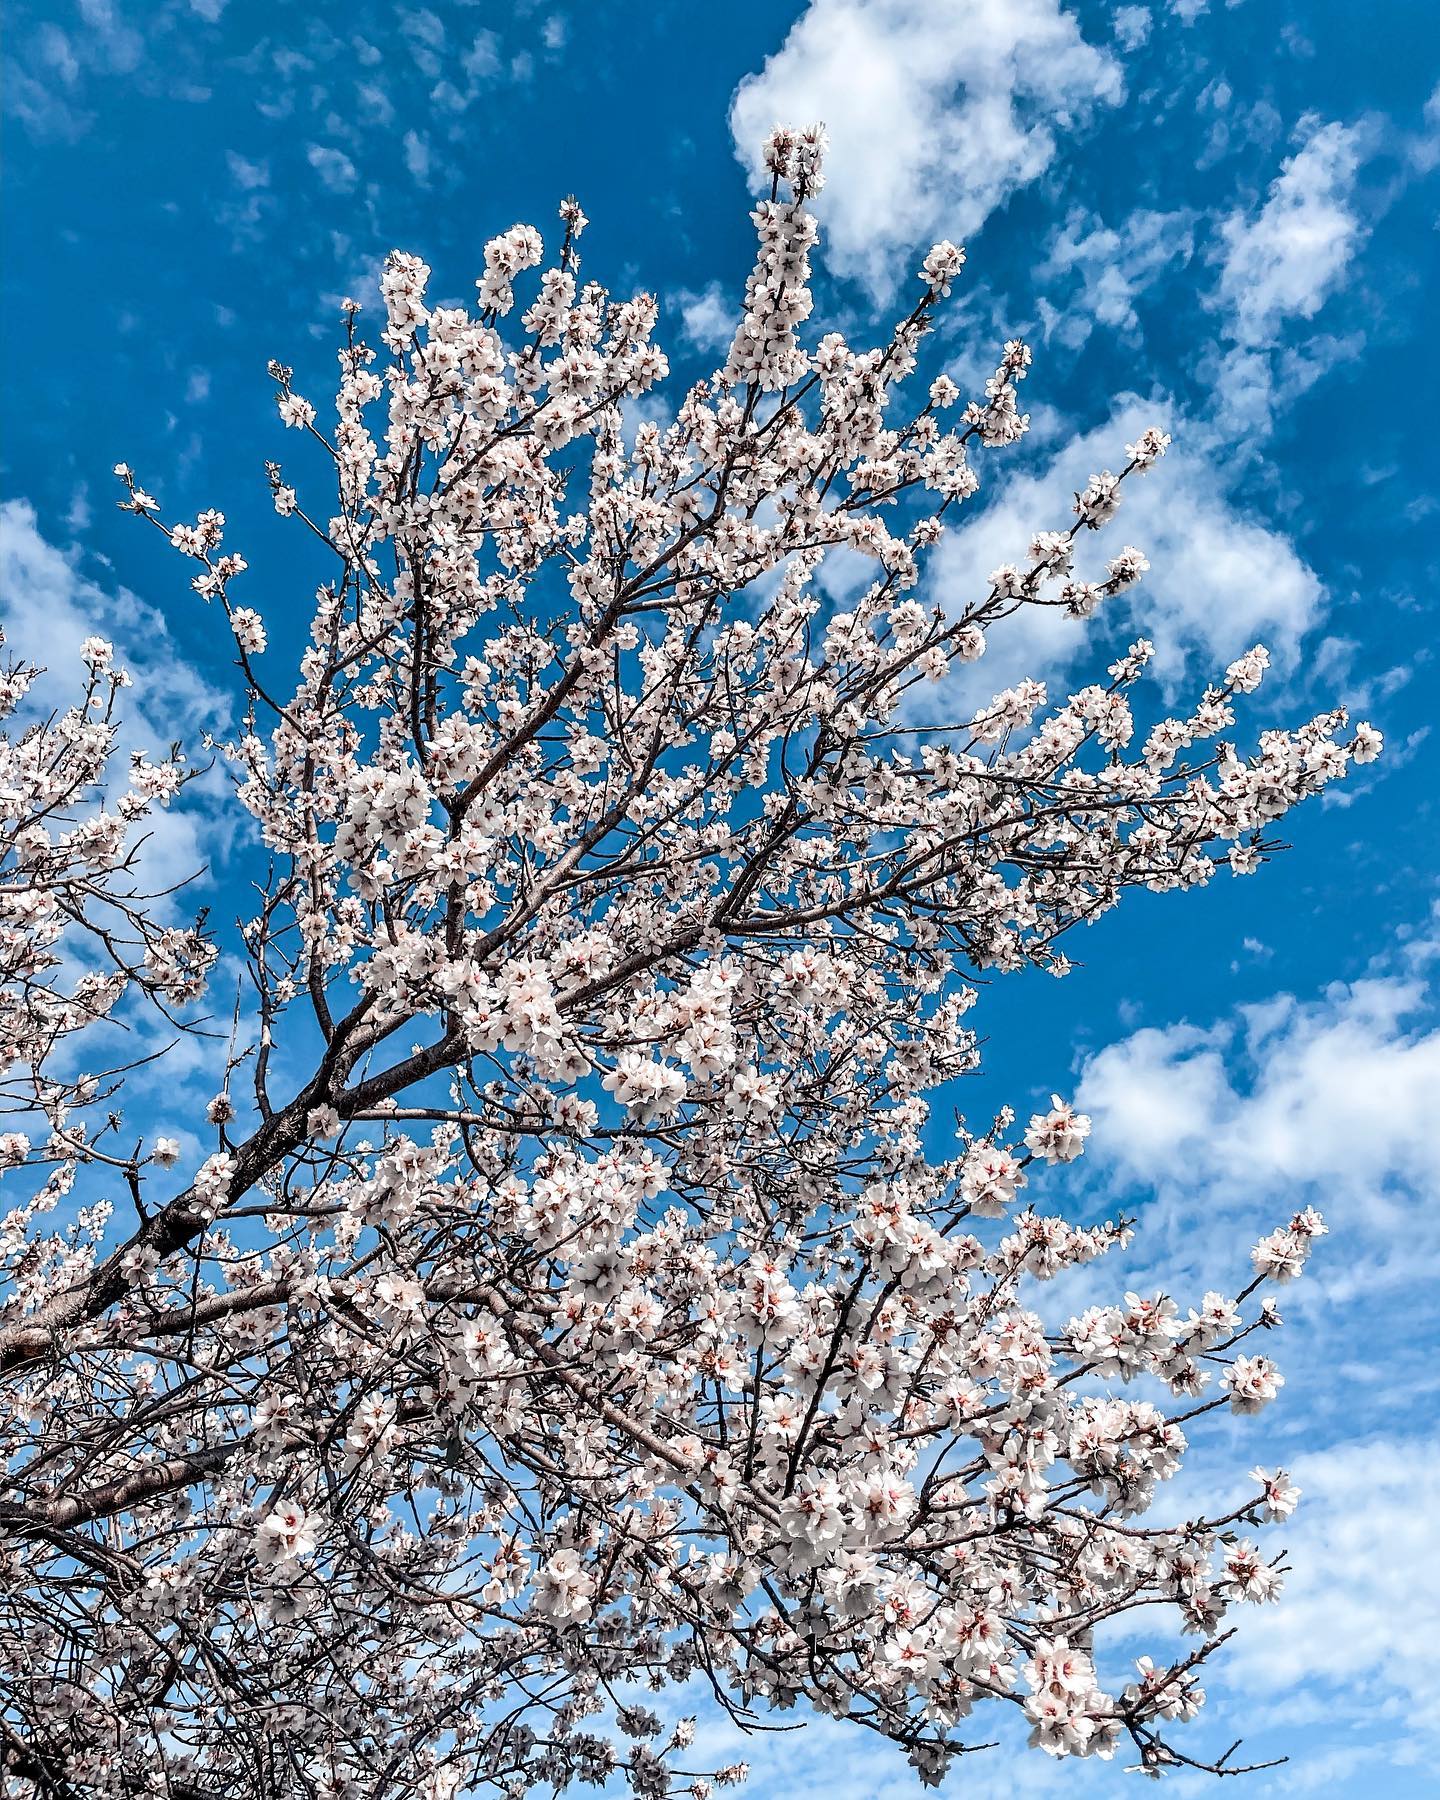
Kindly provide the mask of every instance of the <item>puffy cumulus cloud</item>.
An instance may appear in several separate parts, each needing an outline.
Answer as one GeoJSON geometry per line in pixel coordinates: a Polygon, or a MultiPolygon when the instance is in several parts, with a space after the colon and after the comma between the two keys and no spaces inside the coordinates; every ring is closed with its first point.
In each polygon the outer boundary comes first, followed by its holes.
{"type": "Polygon", "coordinates": [[[1433,1522],[1440,1517],[1440,1440],[1435,1439],[1435,1331],[1422,1302],[1440,1269],[1440,1176],[1433,1145],[1440,1091],[1440,1015],[1423,975],[1440,944],[1421,937],[1393,968],[1303,999],[1287,992],[1213,1020],[1137,1030],[1085,1061],[1075,1102],[1093,1117],[1087,1178],[1108,1209],[1135,1210],[1141,1227],[1124,1272],[1140,1292],[1161,1284],[1188,1301],[1199,1288],[1244,1279],[1243,1250],[1305,1203],[1320,1207],[1330,1226],[1298,1286],[1273,1289],[1287,1323],[1271,1347],[1288,1379],[1283,1403],[1262,1433],[1241,1438],[1233,1421],[1218,1427],[1226,1467],[1245,1467],[1240,1458],[1291,1469],[1304,1497],[1283,1538],[1290,1564],[1280,1605],[1251,1611],[1206,1684],[1229,1692],[1212,1703],[1248,1726],[1265,1695],[1266,1747],[1292,1756],[1283,1791],[1368,1794],[1388,1762],[1418,1767],[1440,1750],[1440,1678],[1434,1658],[1420,1654],[1440,1616],[1440,1568],[1433,1522]],[[1363,1738],[1363,1774],[1350,1786],[1357,1733],[1380,1717],[1386,1728],[1363,1738]]]}
{"type": "Polygon", "coordinates": [[[716,352],[727,350],[734,336],[739,320],[739,311],[726,296],[719,282],[711,281],[702,291],[680,290],[674,297],[674,304],[678,307],[682,334],[688,343],[701,352],[716,352]]]}
{"type": "MultiPolygon", "coordinates": [[[[1223,465],[1186,441],[1187,426],[1166,403],[1131,400],[1123,400],[1106,423],[1065,443],[1042,470],[1001,476],[999,490],[982,512],[941,541],[931,563],[931,591],[954,613],[988,590],[990,573],[1003,564],[1022,562],[1031,536],[1039,530],[1067,529],[1073,521],[1073,498],[1094,471],[1124,467],[1125,447],[1152,423],[1172,432],[1176,440],[1170,452],[1147,476],[1126,481],[1119,516],[1099,532],[1077,538],[1076,569],[1082,578],[1103,577],[1104,565],[1127,543],[1143,549],[1152,567],[1139,586],[1107,601],[1091,621],[1076,620],[1059,608],[1028,609],[991,631],[986,655],[964,673],[965,694],[983,699],[1027,675],[1053,682],[1075,673],[1088,680],[1111,658],[1116,639],[1142,633],[1156,644],[1155,671],[1171,693],[1190,681],[1205,681],[1257,640],[1267,643],[1278,668],[1293,666],[1301,639],[1321,614],[1322,585],[1286,535],[1250,516],[1227,492],[1223,465]]],[[[1004,468],[1004,455],[987,467],[1004,468]]]]}
{"type": "Polygon", "coordinates": [[[1254,1225],[1257,1236],[1301,1204],[1320,1205],[1343,1241],[1343,1254],[1316,1254],[1305,1283],[1341,1306],[1440,1269],[1440,1172],[1433,1149],[1440,1090],[1440,1029],[1423,977],[1411,970],[1336,985],[1310,1002],[1285,993],[1214,1022],[1140,1029],[1090,1058],[1084,1066],[1076,1104],[1094,1118],[1093,1161],[1105,1178],[1157,1195],[1159,1217],[1147,1208],[1144,1248],[1164,1260],[1189,1241],[1193,1255],[1205,1256],[1211,1236],[1254,1225]]]}
{"type": "Polygon", "coordinates": [[[1148,41],[1152,28],[1152,15],[1147,8],[1137,5],[1126,5],[1116,8],[1112,18],[1112,26],[1117,39],[1126,50],[1138,49],[1148,41]]]}
{"type": "Polygon", "coordinates": [[[1234,212],[1220,224],[1223,258],[1215,302],[1227,312],[1229,333],[1243,346],[1264,346],[1276,343],[1283,321],[1293,317],[1312,319],[1340,282],[1366,232],[1352,202],[1363,150],[1363,130],[1313,118],[1302,122],[1300,148],[1286,160],[1257,213],[1234,212]]]}
{"type": "Polygon", "coordinates": [[[766,182],[760,159],[762,141],[775,123],[825,122],[832,141],[822,219],[830,268],[863,280],[878,297],[888,296],[915,250],[943,235],[958,241],[975,233],[1012,192],[1038,178],[1055,156],[1058,134],[1077,127],[1097,106],[1117,103],[1124,93],[1120,65],[1109,51],[1090,45],[1059,0],[967,0],[967,4],[936,7],[923,0],[812,0],[778,51],[740,84],[731,106],[731,127],[737,150],[758,185],[766,182]]]}
{"type": "MultiPolygon", "coordinates": [[[[1292,1471],[1303,1492],[1300,1508],[1284,1533],[1291,1564],[1280,1605],[1255,1609],[1228,1650],[1223,1676],[1232,1687],[1279,1696],[1282,1720],[1287,1694],[1308,1714],[1323,1697],[1324,1713],[1372,1721],[1379,1712],[1395,1721],[1385,1749],[1369,1740],[1365,1757],[1371,1780],[1382,1762],[1414,1763],[1440,1750],[1440,1659],[1429,1653],[1440,1617],[1440,1558],[1435,1555],[1435,1521],[1440,1518],[1440,1437],[1390,1437],[1297,1455],[1292,1471]]],[[[1308,1757],[1301,1751],[1298,1772],[1305,1787],[1308,1757]]]]}

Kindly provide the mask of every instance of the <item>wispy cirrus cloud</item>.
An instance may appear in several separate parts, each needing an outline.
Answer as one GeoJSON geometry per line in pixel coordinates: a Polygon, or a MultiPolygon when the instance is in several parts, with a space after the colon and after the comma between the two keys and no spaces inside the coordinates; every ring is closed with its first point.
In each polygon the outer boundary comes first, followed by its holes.
{"type": "Polygon", "coordinates": [[[1291,327],[1309,323],[1344,285],[1370,231],[1355,198],[1362,164],[1373,145],[1369,128],[1310,116],[1300,122],[1297,149],[1283,162],[1259,207],[1233,209],[1218,224],[1216,247],[1220,273],[1207,305],[1219,315],[1222,341],[1214,372],[1216,422],[1235,439],[1256,441],[1268,434],[1277,411],[1292,403],[1327,370],[1363,348],[1363,335],[1305,332],[1294,342],[1291,327]]]}
{"type": "Polygon", "coordinates": [[[1195,252],[1195,213],[1186,207],[1163,211],[1140,206],[1124,217],[1118,226],[1108,226],[1099,216],[1077,207],[1051,238],[1044,261],[1036,271],[1038,281],[1060,282],[1064,295],[1058,307],[1042,299],[1041,314],[1048,338],[1052,334],[1071,348],[1080,348],[1097,325],[1131,337],[1140,327],[1135,305],[1140,296],[1172,267],[1185,267],[1195,252]]]}
{"type": "Polygon", "coordinates": [[[1284,321],[1292,318],[1311,319],[1341,282],[1367,231],[1353,201],[1367,135],[1361,128],[1312,118],[1301,122],[1297,151],[1284,161],[1258,211],[1234,210],[1219,226],[1223,255],[1215,303],[1226,315],[1228,332],[1242,345],[1273,345],[1284,321]]]}

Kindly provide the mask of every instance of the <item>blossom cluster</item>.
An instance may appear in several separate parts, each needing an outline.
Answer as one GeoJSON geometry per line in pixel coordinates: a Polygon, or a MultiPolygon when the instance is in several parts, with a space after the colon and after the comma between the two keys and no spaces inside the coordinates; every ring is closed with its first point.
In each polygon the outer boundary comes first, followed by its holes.
{"type": "MultiPolygon", "coordinates": [[[[651,296],[619,300],[578,273],[583,213],[567,200],[557,258],[521,224],[486,245],[475,311],[432,304],[424,262],[397,253],[383,271],[378,349],[348,303],[333,423],[273,364],[280,420],[334,467],[334,501],[315,511],[271,464],[274,506],[334,557],[289,677],[216,512],[171,525],[123,464],[124,506],[166,534],[235,640],[245,725],[222,749],[263,873],[238,945],[253,989],[222,1091],[146,1146],[126,1147],[121,1078],[79,1054],[131,984],[186,1022],[215,950],[143,897],[126,866],[137,820],[178,791],[182,765],[136,762],[118,799],[107,784],[120,677],[93,643],[81,702],[0,742],[0,1082],[17,1128],[0,1135],[0,1175],[29,1189],[4,1223],[0,1371],[6,1393],[2,1636],[13,1645],[9,1778],[103,1795],[509,1796],[615,1778],[638,1795],[705,1794],[744,1773],[689,1768],[690,1725],[667,1726],[636,1694],[701,1682],[735,1713],[800,1704],[878,1728],[932,1781],[966,1748],[971,1714],[1009,1712],[1046,1754],[1107,1757],[1127,1743],[1149,1772],[1193,1760],[1163,1735],[1203,1703],[1196,1673],[1233,1609],[1274,1596],[1278,1567],[1232,1528],[1286,1518],[1297,1495],[1284,1471],[1254,1470],[1219,1516],[1146,1526],[1204,1414],[1268,1406],[1284,1377],[1252,1339],[1280,1322],[1268,1288],[1296,1277],[1324,1223],[1306,1211],[1255,1245],[1244,1285],[1194,1302],[1136,1291],[1047,1324],[1042,1284],[1124,1250],[1128,1222],[1067,1223],[1031,1197],[1085,1151],[1091,1123],[1060,1095],[1025,1120],[947,1121],[934,1097],[979,1064],[974,975],[1068,967],[1064,938],[1138,889],[1169,893],[1266,860],[1277,821],[1380,749],[1338,709],[1244,747],[1241,710],[1268,666],[1257,646],[1175,717],[1151,717],[1143,638],[1067,699],[1030,680],[966,704],[990,636],[1037,606],[1091,616],[1149,566],[1133,545],[1090,567],[1085,549],[1169,446],[1150,430],[1076,496],[1074,512],[949,612],[923,597],[926,559],[978,485],[985,458],[1022,438],[1029,348],[1012,341],[969,400],[926,342],[965,260],[948,241],[923,257],[913,307],[875,348],[809,329],[823,132],[777,132],[743,316],[722,369],[682,394],[668,422],[626,406],[668,374],[651,296]],[[1185,1658],[1117,1669],[1106,1625],[1163,1611],[1196,1639],[1185,1658]],[[831,551],[859,553],[872,577],[840,607],[819,578],[831,551]],[[57,1233],[41,1217],[82,1181],[95,1201],[57,1233]],[[106,1225],[117,1192],[139,1220],[119,1242],[106,1225]]],[[[34,671],[11,663],[0,686],[19,708],[34,671]]]]}

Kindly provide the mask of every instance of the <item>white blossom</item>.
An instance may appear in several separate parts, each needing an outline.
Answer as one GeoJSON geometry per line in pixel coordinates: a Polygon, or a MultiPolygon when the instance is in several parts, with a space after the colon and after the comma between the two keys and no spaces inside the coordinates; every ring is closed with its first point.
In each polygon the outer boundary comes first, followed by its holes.
{"type": "MultiPolygon", "coordinates": [[[[947,678],[1052,606],[1084,620],[1149,566],[1133,545],[1112,550],[1102,579],[1083,553],[1170,441],[1147,430],[947,617],[931,588],[932,557],[996,456],[1025,435],[1029,346],[1005,342],[977,394],[937,369],[933,332],[964,261],[948,241],[926,253],[900,324],[879,336],[819,328],[812,285],[825,140],[818,126],[772,134],[742,315],[719,369],[654,413],[668,371],[656,298],[615,295],[579,269],[584,213],[567,199],[553,249],[524,223],[489,237],[473,304],[436,303],[419,256],[385,261],[375,342],[346,302],[333,423],[269,366],[299,468],[266,467],[275,509],[327,563],[312,592],[239,607],[221,512],[173,521],[120,463],[121,503],[186,559],[181,597],[233,637],[234,725],[190,754],[119,751],[125,672],[97,637],[72,662],[73,703],[38,713],[21,645],[0,674],[0,1045],[5,1053],[1,1336],[10,1585],[25,1635],[0,1653],[66,1791],[259,1794],[253,1761],[333,1800],[449,1800],[627,1783],[641,1795],[707,1791],[654,1694],[703,1678],[731,1710],[860,1711],[939,1782],[963,1733],[1013,1705],[1044,1754],[1109,1757],[1126,1735],[1148,1756],[1205,1701],[1190,1657],[1167,1659],[1176,1622],[1213,1648],[1226,1608],[1275,1594],[1276,1561],[1230,1529],[1288,1517],[1299,1490],[1261,1468],[1210,1518],[1164,1506],[1196,1413],[1259,1411],[1284,1383],[1250,1336],[1280,1326],[1270,1290],[1301,1275],[1325,1228],[1309,1207],[1234,1256],[1233,1286],[1178,1298],[1112,1281],[1072,1318],[1044,1318],[1045,1284],[1126,1248],[1132,1228],[1071,1191],[1063,1218],[1044,1201],[1092,1133],[1071,1103],[968,1120],[960,1077],[980,1064],[990,984],[1027,968],[1067,975],[1070,935],[1141,889],[1167,897],[1272,859],[1286,815],[1380,753],[1380,734],[1336,708],[1282,730],[1246,712],[1269,661],[1257,645],[1188,700],[1155,700],[1142,636],[1071,696],[1024,677],[985,700],[947,678]],[[248,831],[255,896],[187,923],[188,889],[147,898],[130,854],[213,755],[248,831]],[[1154,1625],[1155,1651],[1118,1695],[1100,1688],[1101,1646],[1154,1625]],[[169,1048],[137,1078],[116,1055],[120,1033],[169,1048]],[[866,571],[837,606],[825,567],[832,550],[866,571]],[[221,946],[241,985],[206,995],[221,946]]],[[[1035,1079],[1063,1081],[1064,1045],[1036,1044],[1035,1079]]]]}

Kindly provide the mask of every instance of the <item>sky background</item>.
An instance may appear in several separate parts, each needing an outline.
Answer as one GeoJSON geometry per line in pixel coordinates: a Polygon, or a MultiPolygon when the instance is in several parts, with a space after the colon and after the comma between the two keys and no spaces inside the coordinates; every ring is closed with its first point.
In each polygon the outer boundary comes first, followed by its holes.
{"type": "MultiPolygon", "coordinates": [[[[11,0],[6,71],[4,312],[8,413],[0,454],[0,608],[14,647],[61,669],[88,630],[107,630],[142,677],[130,728],[137,742],[225,727],[231,650],[172,551],[115,508],[111,465],[124,458],[173,518],[219,505],[279,653],[302,627],[315,571],[270,507],[262,462],[295,450],[275,419],[266,359],[281,357],[318,404],[332,385],[338,297],[370,298],[383,254],[399,246],[432,264],[436,298],[471,298],[484,240],[520,218],[552,231],[558,199],[574,190],[590,216],[585,273],[659,294],[678,384],[705,372],[728,336],[752,254],[748,177],[769,124],[824,119],[832,135],[816,321],[863,337],[940,235],[966,243],[970,260],[938,352],[964,389],[982,380],[1007,336],[1033,344],[1029,438],[983,464],[983,491],[933,564],[922,597],[957,607],[1037,529],[1065,524],[1071,492],[1153,420],[1176,440],[1096,551],[1136,542],[1153,565],[1141,590],[1101,620],[998,639],[982,666],[990,692],[1025,673],[1080,686],[1141,629],[1155,641],[1161,696],[1191,694],[1258,638],[1277,663],[1249,717],[1287,724],[1340,700],[1384,730],[1387,755],[1289,823],[1294,849],[1263,872],[1182,898],[1137,896],[1068,949],[1082,964],[1065,983],[1017,976],[982,999],[986,1065],[964,1103],[973,1114],[1075,1092],[1096,1123],[1090,1152],[1055,1197],[1078,1218],[1133,1211],[1143,1226],[1123,1279],[1166,1284],[1185,1302],[1243,1276],[1249,1244],[1302,1203],[1319,1204],[1333,1229],[1286,1303],[1281,1404],[1215,1434],[1190,1479],[1208,1494],[1255,1463],[1289,1465],[1303,1489],[1284,1604],[1247,1615],[1186,1746],[1215,1752],[1243,1731],[1249,1753],[1292,1757],[1243,1793],[1432,1794],[1440,1737],[1440,1560],[1424,1520],[1440,1517],[1440,1239],[1435,597],[1439,508],[1435,315],[1440,171],[1440,15],[1432,0],[1160,0],[1148,7],[1039,0],[820,0],[784,3],[305,5],[216,0],[31,5],[11,0]]],[[[752,1793],[852,1800],[919,1791],[889,1748],[826,1725],[733,1749],[712,1720],[701,1741],[753,1761],[752,1793]]],[[[165,826],[152,854],[177,876],[204,862],[218,916],[234,916],[247,852],[213,776],[165,826]]],[[[950,1777],[968,1795],[1107,1795],[1127,1787],[1119,1768],[989,1755],[950,1777]]],[[[210,1091],[200,1048],[166,1072],[170,1095],[210,1091]]]]}

